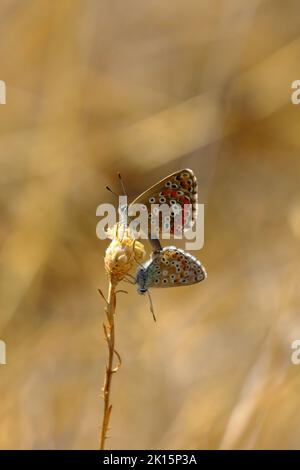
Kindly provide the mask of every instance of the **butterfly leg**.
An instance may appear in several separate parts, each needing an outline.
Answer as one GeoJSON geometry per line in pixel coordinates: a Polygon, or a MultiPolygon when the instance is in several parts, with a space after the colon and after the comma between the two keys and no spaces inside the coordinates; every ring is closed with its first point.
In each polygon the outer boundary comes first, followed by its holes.
{"type": "Polygon", "coordinates": [[[124,277],[123,281],[124,279],[124,282],[130,283],[130,284],[134,285],[136,284],[136,280],[135,277],[130,274],[128,274],[124,277]]]}
{"type": "Polygon", "coordinates": [[[147,289],[147,293],[149,301],[150,307],[150,311],[152,315],[155,322],[156,322],[156,316],[155,316],[153,304],[151,296],[148,290],[147,289]]]}

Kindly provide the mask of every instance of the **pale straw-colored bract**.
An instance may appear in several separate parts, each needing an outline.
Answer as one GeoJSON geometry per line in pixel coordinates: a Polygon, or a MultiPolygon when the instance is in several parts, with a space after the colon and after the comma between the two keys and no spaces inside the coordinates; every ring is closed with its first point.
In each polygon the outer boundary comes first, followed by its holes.
{"type": "Polygon", "coordinates": [[[116,224],[113,228],[108,230],[108,237],[112,239],[112,240],[106,251],[104,260],[105,262],[105,268],[112,281],[116,283],[122,280],[131,270],[136,262],[140,263],[145,257],[146,253],[143,244],[134,238],[132,230],[121,224],[116,224]]]}

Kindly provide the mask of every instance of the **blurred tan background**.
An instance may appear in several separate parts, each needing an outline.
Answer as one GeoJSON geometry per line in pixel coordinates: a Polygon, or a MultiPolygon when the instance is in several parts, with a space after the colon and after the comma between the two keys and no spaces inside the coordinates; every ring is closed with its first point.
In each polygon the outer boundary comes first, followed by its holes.
{"type": "Polygon", "coordinates": [[[128,285],[129,295],[119,295],[117,311],[117,348],[123,358],[123,366],[114,379],[110,448],[190,449],[289,449],[300,448],[300,366],[291,365],[291,341],[300,338],[300,250],[300,132],[300,108],[291,104],[291,82],[300,78],[300,5],[298,0],[180,0],[53,0],[0,0],[0,78],[7,84],[7,105],[0,105],[1,213],[0,236],[0,338],[7,343],[7,365],[0,365],[0,449],[97,449],[102,410],[101,391],[106,354],[102,331],[104,307],[96,288],[108,289],[102,260],[107,243],[96,239],[96,207],[102,202],[115,202],[105,189],[106,183],[118,190],[116,172],[121,170],[129,193],[133,197],[170,172],[185,167],[194,169],[199,181],[200,201],[206,204],[205,247],[195,254],[205,265],[209,275],[206,283],[182,289],[151,291],[158,322],[153,323],[146,297],[138,296],[135,287],[128,285]]]}

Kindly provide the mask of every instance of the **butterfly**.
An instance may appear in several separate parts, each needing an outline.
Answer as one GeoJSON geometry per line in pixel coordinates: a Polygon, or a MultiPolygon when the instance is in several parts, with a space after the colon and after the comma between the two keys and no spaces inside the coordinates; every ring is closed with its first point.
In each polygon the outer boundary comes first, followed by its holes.
{"type": "Polygon", "coordinates": [[[169,287],[177,287],[187,285],[191,285],[203,281],[207,276],[205,269],[200,262],[193,256],[187,252],[174,246],[168,246],[163,248],[158,252],[153,253],[152,258],[138,268],[136,276],[136,282],[138,286],[138,292],[142,294],[148,291],[149,288],[156,287],[162,288],[169,287]]]}
{"type": "MultiPolygon", "coordinates": [[[[174,236],[175,228],[180,231],[184,228],[190,228],[193,224],[196,218],[198,197],[197,180],[192,170],[188,169],[182,169],[171,174],[166,177],[135,198],[128,208],[130,214],[130,208],[135,204],[139,204],[143,210],[147,211],[149,221],[148,228],[148,237],[153,247],[154,251],[161,251],[161,246],[159,240],[160,235],[167,232],[174,236]],[[155,236],[151,236],[151,222],[154,222],[153,215],[151,209],[151,204],[167,204],[170,208],[170,216],[163,217],[162,223],[157,226],[155,236]],[[176,216],[179,212],[181,220],[179,225],[176,216]]],[[[119,176],[120,180],[125,194],[126,194],[120,175],[119,176]]],[[[130,222],[130,217],[127,218],[130,222]]]]}

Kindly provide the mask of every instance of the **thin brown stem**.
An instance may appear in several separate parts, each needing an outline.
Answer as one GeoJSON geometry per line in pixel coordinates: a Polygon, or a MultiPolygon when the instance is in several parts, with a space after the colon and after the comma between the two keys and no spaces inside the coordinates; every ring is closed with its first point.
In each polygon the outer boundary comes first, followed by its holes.
{"type": "Polygon", "coordinates": [[[100,448],[102,451],[105,447],[105,443],[107,436],[112,407],[110,400],[112,377],[114,373],[118,370],[118,365],[115,369],[113,365],[114,355],[115,353],[120,361],[120,357],[115,350],[115,329],[114,320],[116,304],[116,292],[115,290],[116,286],[110,279],[107,303],[105,310],[107,318],[107,324],[103,324],[105,337],[108,347],[108,360],[105,371],[105,375],[103,389],[103,398],[104,402],[103,409],[103,418],[100,436],[100,448]]]}

